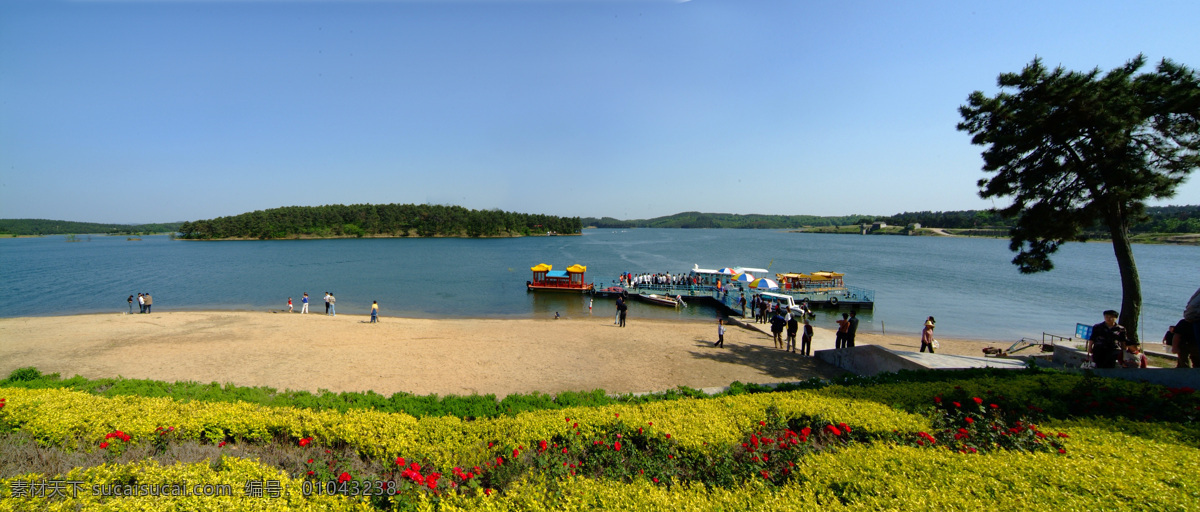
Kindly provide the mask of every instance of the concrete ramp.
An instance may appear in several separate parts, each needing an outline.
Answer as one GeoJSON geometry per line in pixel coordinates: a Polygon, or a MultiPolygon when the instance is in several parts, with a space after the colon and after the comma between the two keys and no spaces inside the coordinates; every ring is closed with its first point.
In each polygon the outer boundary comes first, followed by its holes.
{"type": "Polygon", "coordinates": [[[867,376],[904,370],[923,370],[934,369],[951,370],[988,367],[995,368],[1022,369],[1026,366],[1024,361],[1013,359],[951,355],[892,350],[878,345],[864,345],[848,348],[815,351],[814,355],[823,361],[856,374],[867,376]]]}

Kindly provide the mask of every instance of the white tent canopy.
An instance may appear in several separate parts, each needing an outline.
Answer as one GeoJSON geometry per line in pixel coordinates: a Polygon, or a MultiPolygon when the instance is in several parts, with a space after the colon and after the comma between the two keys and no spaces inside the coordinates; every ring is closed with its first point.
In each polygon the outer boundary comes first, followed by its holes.
{"type": "Polygon", "coordinates": [[[712,269],[702,269],[698,267],[698,264],[695,264],[691,272],[698,274],[711,274],[715,275],[720,273],[719,271],[712,269]]]}
{"type": "Polygon", "coordinates": [[[735,267],[735,271],[740,274],[748,272],[754,274],[768,275],[769,271],[768,269],[757,268],[745,267],[735,267]]]}

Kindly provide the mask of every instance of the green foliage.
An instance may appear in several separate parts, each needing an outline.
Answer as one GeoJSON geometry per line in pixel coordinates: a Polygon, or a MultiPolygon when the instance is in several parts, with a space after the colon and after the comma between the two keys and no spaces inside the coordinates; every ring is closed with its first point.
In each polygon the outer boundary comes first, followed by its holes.
{"type": "Polygon", "coordinates": [[[1012,262],[1025,274],[1052,270],[1051,256],[1064,242],[1085,240],[1085,231],[1098,224],[1105,227],[1112,239],[1123,284],[1122,323],[1135,334],[1141,307],[1140,284],[1129,241],[1130,225],[1144,218],[1146,199],[1172,197],[1177,186],[1200,165],[1200,81],[1193,70],[1164,59],[1153,73],[1136,74],[1146,61],[1142,55],[1103,75],[1098,68],[1084,73],[1057,68],[1049,70],[1037,58],[1019,73],[1002,73],[997,80],[1002,91],[992,98],[977,90],[959,110],[963,121],[956,127],[971,134],[973,144],[983,146],[984,172],[995,174],[979,181],[981,198],[1011,198],[1012,204],[996,212],[1017,220],[1010,233],[1010,249],[1017,253],[1012,262]]]}
{"type": "Polygon", "coordinates": [[[397,204],[376,205],[360,204],[356,205],[328,205],[313,207],[294,206],[256,211],[233,216],[182,223],[179,229],[185,239],[256,238],[267,239],[296,237],[365,236],[407,236],[414,232],[419,236],[469,236],[473,237],[525,235],[551,232],[573,235],[581,230],[580,218],[573,218],[489,210],[472,210],[457,206],[397,204]]]}
{"type": "Polygon", "coordinates": [[[45,235],[91,233],[106,234],[120,234],[124,235],[150,233],[175,232],[182,222],[132,225],[124,224],[109,224],[40,219],[0,219],[0,233],[19,235],[45,235]]]}
{"type": "Polygon", "coordinates": [[[34,367],[23,367],[12,371],[6,382],[26,382],[35,381],[42,378],[42,375],[40,371],[34,367]]]}

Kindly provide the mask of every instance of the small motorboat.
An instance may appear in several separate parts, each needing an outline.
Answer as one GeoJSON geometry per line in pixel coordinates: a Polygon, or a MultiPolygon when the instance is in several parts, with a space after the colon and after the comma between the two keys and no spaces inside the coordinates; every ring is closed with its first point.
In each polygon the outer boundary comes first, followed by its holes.
{"type": "Polygon", "coordinates": [[[678,307],[678,301],[674,298],[667,296],[652,294],[639,294],[638,297],[642,300],[646,302],[658,305],[670,307],[678,307]]]}

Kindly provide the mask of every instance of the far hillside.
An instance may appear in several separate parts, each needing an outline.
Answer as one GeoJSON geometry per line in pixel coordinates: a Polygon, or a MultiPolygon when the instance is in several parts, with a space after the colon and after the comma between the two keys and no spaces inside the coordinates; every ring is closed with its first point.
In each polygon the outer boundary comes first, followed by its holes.
{"type": "Polygon", "coordinates": [[[157,233],[175,233],[183,222],[143,224],[110,224],[41,219],[0,219],[0,234],[25,236],[72,234],[94,234],[135,235],[157,233]]]}
{"type": "MultiPolygon", "coordinates": [[[[917,224],[924,228],[955,229],[969,229],[1007,231],[1013,222],[987,210],[965,210],[961,211],[936,211],[906,212],[888,216],[859,215],[837,216],[734,214],[720,213],[684,212],[672,215],[647,219],[621,220],[610,217],[582,219],[583,225],[600,228],[679,228],[792,229],[820,227],[854,226],[879,222],[901,227],[917,224]]],[[[1131,227],[1131,233],[1200,233],[1200,205],[1182,206],[1148,207],[1145,219],[1131,227]]],[[[1106,231],[1100,226],[1096,226],[1096,232],[1106,231]]]]}

